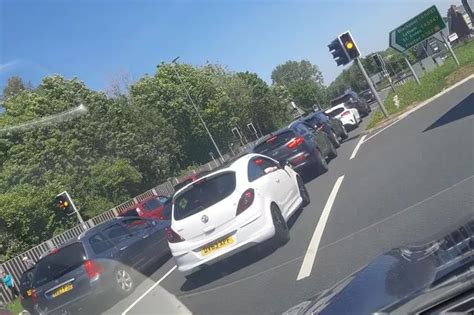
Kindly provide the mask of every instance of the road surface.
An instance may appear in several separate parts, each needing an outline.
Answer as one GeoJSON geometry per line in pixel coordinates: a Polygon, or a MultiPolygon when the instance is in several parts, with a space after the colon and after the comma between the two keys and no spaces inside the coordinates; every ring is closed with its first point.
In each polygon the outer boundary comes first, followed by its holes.
{"type": "Polygon", "coordinates": [[[293,221],[291,227],[291,240],[283,247],[271,252],[264,247],[247,251],[214,266],[204,276],[205,280],[197,283],[187,282],[182,274],[174,268],[174,262],[171,258],[150,275],[131,296],[113,305],[104,302],[96,311],[108,314],[165,314],[189,311],[196,314],[257,314],[280,313],[328,288],[365,265],[377,256],[395,247],[410,244],[419,244],[473,214],[474,166],[474,81],[473,78],[385,129],[361,137],[368,119],[364,120],[360,128],[351,132],[350,137],[338,150],[339,156],[330,163],[330,171],[306,184],[313,200],[293,221]]]}

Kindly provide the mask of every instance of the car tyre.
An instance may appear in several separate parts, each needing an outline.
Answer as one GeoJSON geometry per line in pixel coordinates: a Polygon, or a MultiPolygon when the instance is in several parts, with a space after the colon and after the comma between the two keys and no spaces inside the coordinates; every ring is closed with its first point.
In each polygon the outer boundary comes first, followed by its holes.
{"type": "Polygon", "coordinates": [[[285,244],[289,241],[290,237],[289,230],[288,226],[280,210],[276,204],[272,204],[271,208],[271,212],[273,223],[275,230],[275,234],[273,239],[273,243],[277,246],[281,246],[285,244]]]}
{"type": "Polygon", "coordinates": [[[328,165],[326,159],[324,158],[323,157],[319,149],[320,148],[317,148],[315,153],[316,163],[316,167],[317,175],[319,175],[327,172],[328,170],[328,165]]]}
{"type": "Polygon", "coordinates": [[[341,139],[344,140],[348,138],[348,136],[349,136],[347,131],[345,127],[344,126],[343,124],[341,127],[342,128],[341,139]]]}
{"type": "Polygon", "coordinates": [[[331,132],[329,136],[329,139],[333,145],[337,148],[340,147],[340,143],[337,136],[333,130],[331,130],[331,132]]]}
{"type": "Polygon", "coordinates": [[[297,179],[299,192],[302,199],[302,202],[301,207],[305,207],[310,204],[310,196],[304,183],[302,179],[298,175],[297,179]]]}
{"type": "Polygon", "coordinates": [[[114,290],[118,295],[125,296],[129,295],[135,288],[135,282],[133,273],[130,268],[124,266],[120,266],[115,269],[113,277],[114,290]]]}
{"type": "Polygon", "coordinates": [[[337,157],[338,155],[336,148],[333,144],[332,142],[329,143],[330,147],[329,153],[328,155],[328,159],[331,160],[337,157]]]}

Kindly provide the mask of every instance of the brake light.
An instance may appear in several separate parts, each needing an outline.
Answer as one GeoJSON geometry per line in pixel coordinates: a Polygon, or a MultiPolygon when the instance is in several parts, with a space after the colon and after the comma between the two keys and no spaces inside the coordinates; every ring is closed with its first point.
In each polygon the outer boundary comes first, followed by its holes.
{"type": "Polygon", "coordinates": [[[165,230],[166,236],[169,242],[172,243],[176,243],[184,241],[184,239],[177,233],[171,228],[170,227],[166,227],[165,230]]]}
{"type": "Polygon", "coordinates": [[[102,266],[96,262],[91,260],[86,260],[83,265],[84,267],[84,269],[88,276],[90,280],[95,280],[102,274],[104,270],[102,266]]]}
{"type": "Polygon", "coordinates": [[[340,117],[345,116],[350,114],[350,111],[346,111],[342,113],[341,115],[342,116],[340,117]]]}
{"type": "Polygon", "coordinates": [[[297,137],[293,139],[287,144],[287,147],[291,149],[295,148],[300,145],[304,142],[304,138],[302,137],[297,137]]]}
{"type": "Polygon", "coordinates": [[[238,215],[247,209],[251,206],[254,200],[254,190],[251,188],[250,188],[243,193],[239,201],[237,209],[236,215],[238,215]]]}
{"type": "Polygon", "coordinates": [[[28,296],[31,297],[31,298],[34,304],[35,300],[36,302],[37,297],[36,290],[33,288],[34,289],[30,289],[29,291],[31,290],[31,292],[32,293],[28,292],[28,296]]]}

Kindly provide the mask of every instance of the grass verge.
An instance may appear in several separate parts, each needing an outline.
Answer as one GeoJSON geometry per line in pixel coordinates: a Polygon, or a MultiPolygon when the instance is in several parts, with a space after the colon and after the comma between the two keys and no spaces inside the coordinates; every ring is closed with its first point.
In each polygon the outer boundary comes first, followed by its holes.
{"type": "Polygon", "coordinates": [[[23,311],[23,309],[22,307],[19,299],[15,299],[15,300],[7,304],[7,308],[10,312],[14,314],[18,314],[23,311]]]}
{"type": "MultiPolygon", "coordinates": [[[[472,41],[459,45],[454,50],[461,64],[460,68],[456,65],[452,57],[448,57],[443,65],[438,67],[434,70],[425,74],[420,80],[422,85],[418,86],[415,81],[411,80],[404,84],[395,88],[399,98],[399,107],[397,108],[394,103],[393,98],[395,94],[391,91],[385,100],[384,104],[391,118],[395,117],[409,107],[430,98],[450,86],[474,73],[474,40],[470,40],[472,41]]],[[[366,129],[372,129],[385,120],[384,116],[378,109],[372,116],[366,129]]]]}

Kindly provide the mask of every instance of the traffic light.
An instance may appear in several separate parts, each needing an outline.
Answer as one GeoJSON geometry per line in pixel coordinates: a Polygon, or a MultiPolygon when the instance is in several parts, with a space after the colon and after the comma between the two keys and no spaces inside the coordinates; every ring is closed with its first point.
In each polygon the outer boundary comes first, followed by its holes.
{"type": "Polygon", "coordinates": [[[350,62],[350,61],[339,39],[340,38],[337,38],[331,42],[328,46],[329,50],[333,56],[333,58],[338,66],[343,65],[345,65],[350,62]]]}
{"type": "Polygon", "coordinates": [[[343,46],[346,53],[350,61],[360,56],[360,52],[355,42],[352,37],[351,33],[348,31],[338,36],[340,41],[343,46]]]}
{"type": "Polygon", "coordinates": [[[55,197],[55,202],[58,208],[59,208],[67,212],[67,213],[71,213],[75,212],[75,210],[70,197],[66,190],[55,197]]]}

